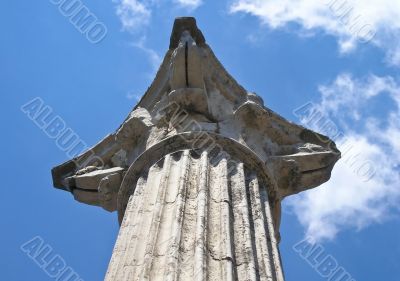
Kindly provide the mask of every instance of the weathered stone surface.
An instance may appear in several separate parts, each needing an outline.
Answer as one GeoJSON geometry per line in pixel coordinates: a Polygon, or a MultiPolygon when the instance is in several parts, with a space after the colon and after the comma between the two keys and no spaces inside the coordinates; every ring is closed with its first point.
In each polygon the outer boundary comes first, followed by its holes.
{"type": "Polygon", "coordinates": [[[317,186],[329,179],[332,168],[341,155],[333,142],[325,137],[288,121],[264,106],[264,101],[254,93],[247,91],[234,80],[218,61],[192,18],[179,18],[175,21],[169,49],[151,86],[137,105],[118,129],[90,150],[52,170],[54,186],[72,192],[77,201],[100,206],[109,211],[117,210],[121,227],[107,275],[106,280],[130,281],[135,280],[258,280],[283,281],[283,276],[278,250],[281,202],[285,197],[317,186]]]}
{"type": "Polygon", "coordinates": [[[117,167],[106,169],[100,169],[92,165],[77,172],[76,175],[66,178],[66,181],[71,188],[75,199],[80,202],[92,205],[100,206],[109,211],[115,211],[117,208],[117,195],[122,181],[124,168],[117,167]]]}
{"type": "Polygon", "coordinates": [[[273,223],[269,211],[268,189],[272,184],[264,174],[259,174],[250,167],[251,163],[244,163],[228,154],[212,155],[206,150],[185,150],[169,154],[146,169],[136,181],[136,192],[130,196],[122,223],[120,233],[105,280],[283,280],[273,223]]]}

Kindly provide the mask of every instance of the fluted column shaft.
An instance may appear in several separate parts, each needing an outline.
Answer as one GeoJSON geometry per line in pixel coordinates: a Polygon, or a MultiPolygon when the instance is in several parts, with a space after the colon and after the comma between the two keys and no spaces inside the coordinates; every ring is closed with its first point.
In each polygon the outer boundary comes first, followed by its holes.
{"type": "Polygon", "coordinates": [[[282,281],[283,277],[271,214],[268,196],[268,183],[238,159],[228,161],[226,157],[213,158],[208,151],[196,152],[189,149],[166,155],[142,174],[132,188],[135,192],[130,196],[106,277],[106,281],[163,280],[252,280],[282,281]]]}

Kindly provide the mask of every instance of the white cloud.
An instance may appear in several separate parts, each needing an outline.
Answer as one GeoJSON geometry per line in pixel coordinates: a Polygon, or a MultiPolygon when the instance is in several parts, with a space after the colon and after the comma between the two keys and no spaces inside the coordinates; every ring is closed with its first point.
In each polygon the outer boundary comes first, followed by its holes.
{"type": "Polygon", "coordinates": [[[374,75],[370,75],[360,80],[354,80],[350,74],[345,73],[338,76],[332,85],[325,86],[323,85],[319,87],[319,91],[321,94],[321,101],[319,105],[320,110],[328,114],[339,115],[350,115],[353,119],[358,120],[360,117],[364,105],[372,98],[380,94],[385,93],[389,94],[393,101],[397,102],[397,100],[400,96],[400,88],[392,76],[380,77],[374,75]]]}
{"type": "MultiPolygon", "coordinates": [[[[190,10],[192,11],[202,5],[202,0],[170,0],[166,1],[162,0],[112,0],[116,5],[116,13],[122,24],[123,30],[133,33],[136,37],[135,41],[130,44],[134,47],[139,49],[144,52],[151,66],[151,71],[145,74],[150,81],[153,80],[160,65],[161,65],[162,59],[157,51],[146,44],[146,27],[151,23],[152,17],[152,11],[157,8],[163,8],[164,4],[169,10],[172,4],[179,8],[190,10]]],[[[131,91],[126,94],[127,99],[133,99],[138,100],[138,95],[133,91],[131,91]]]]}
{"type": "MultiPolygon", "coordinates": [[[[354,79],[350,74],[340,74],[332,84],[319,87],[321,101],[315,105],[316,112],[324,112],[336,124],[346,124],[342,132],[336,131],[335,136],[341,135],[337,144],[342,152],[342,158],[334,169],[331,180],[319,188],[289,198],[288,203],[293,209],[299,220],[306,228],[307,234],[317,239],[331,239],[343,229],[350,228],[360,229],[373,223],[383,222],[400,203],[400,121],[400,84],[391,76],[381,77],[371,75],[363,79],[354,79]],[[393,104],[392,109],[388,110],[387,116],[378,116],[369,110],[376,99],[382,98],[384,94],[388,95],[393,104]]],[[[327,124],[327,119],[319,119],[323,122],[304,116],[302,122],[316,130],[325,133],[323,124],[327,124]]]]}
{"type": "MultiPolygon", "coordinates": [[[[393,48],[392,48],[388,51],[387,58],[388,63],[395,66],[400,66],[400,42],[398,42],[397,46],[393,48]]],[[[399,39],[398,41],[400,41],[399,39]]]]}
{"type": "MultiPolygon", "coordinates": [[[[144,73],[144,77],[151,82],[154,78],[161,64],[162,60],[161,56],[157,53],[157,51],[147,46],[146,41],[146,36],[142,36],[140,39],[130,44],[133,47],[138,49],[143,52],[146,56],[149,63],[151,67],[150,71],[145,71],[144,73]]],[[[136,103],[140,101],[141,97],[142,94],[137,94],[144,91],[143,90],[133,89],[126,94],[126,98],[129,100],[134,100],[136,103]]]]}
{"type": "MultiPolygon", "coordinates": [[[[160,4],[160,0],[113,0],[116,5],[116,14],[120,19],[124,30],[136,34],[134,37],[138,38],[138,35],[142,36],[130,45],[144,52],[151,66],[151,71],[145,74],[150,81],[153,79],[161,63],[162,58],[160,56],[157,51],[151,48],[146,45],[146,37],[145,33],[147,25],[151,22],[152,13],[152,9],[160,4]]],[[[125,95],[129,99],[140,100],[140,96],[137,95],[135,91],[130,91],[125,95]]]]}
{"type": "Polygon", "coordinates": [[[157,71],[161,64],[162,60],[161,56],[153,49],[146,46],[146,38],[147,37],[143,36],[136,42],[132,43],[133,46],[143,51],[147,56],[152,67],[152,72],[150,75],[150,79],[154,79],[154,77],[157,71]]]}
{"type": "Polygon", "coordinates": [[[116,14],[120,19],[124,29],[125,30],[133,32],[145,26],[150,22],[151,16],[151,9],[146,5],[142,2],[138,0],[113,0],[116,4],[116,14]]]}
{"type": "Polygon", "coordinates": [[[202,0],[175,0],[173,1],[182,7],[187,8],[191,10],[193,10],[197,8],[201,5],[202,5],[202,0]]]}
{"type": "Polygon", "coordinates": [[[167,1],[155,0],[112,0],[116,5],[116,14],[120,19],[124,30],[132,32],[142,31],[151,21],[152,15],[152,9],[159,8],[164,5],[170,8],[171,4],[175,4],[178,8],[182,8],[190,10],[194,10],[203,4],[202,0],[171,0],[167,1]]]}
{"type": "Polygon", "coordinates": [[[370,41],[374,44],[386,50],[387,54],[387,61],[391,64],[400,65],[400,39],[398,35],[400,31],[400,1],[384,0],[359,1],[355,0],[276,0],[235,0],[229,8],[232,13],[242,12],[250,14],[259,18],[263,23],[268,25],[273,29],[283,27],[290,23],[299,23],[304,32],[322,30],[326,33],[337,37],[341,52],[348,52],[353,50],[361,43],[365,43],[370,41]]]}

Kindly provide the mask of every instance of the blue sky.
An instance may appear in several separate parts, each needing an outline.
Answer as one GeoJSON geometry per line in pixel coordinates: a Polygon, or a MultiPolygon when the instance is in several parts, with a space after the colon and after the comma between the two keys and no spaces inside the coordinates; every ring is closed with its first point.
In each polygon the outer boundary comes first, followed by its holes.
{"type": "Polygon", "coordinates": [[[331,181],[319,188],[288,199],[284,204],[281,230],[282,234],[281,251],[287,280],[328,280],[312,267],[293,246],[311,235],[324,248],[323,257],[332,257],[351,277],[341,280],[376,281],[398,281],[400,274],[400,222],[399,217],[400,175],[400,21],[400,1],[342,1],[270,0],[229,0],[225,1],[173,0],[110,0],[82,2],[108,31],[101,41],[94,44],[69,21],[51,1],[13,1],[1,1],[0,87],[3,159],[2,164],[1,235],[3,243],[0,264],[3,279],[16,281],[53,280],[20,246],[38,235],[45,246],[50,246],[52,256],[57,254],[84,280],[103,280],[118,230],[117,214],[75,202],[70,194],[52,188],[50,169],[69,158],[46,133],[20,109],[23,105],[38,97],[90,146],[118,127],[150,84],[155,72],[169,45],[169,38],[174,18],[183,15],[195,16],[209,44],[225,67],[246,89],[262,96],[267,106],[288,119],[329,135],[337,141],[344,154],[334,171],[331,181]]]}

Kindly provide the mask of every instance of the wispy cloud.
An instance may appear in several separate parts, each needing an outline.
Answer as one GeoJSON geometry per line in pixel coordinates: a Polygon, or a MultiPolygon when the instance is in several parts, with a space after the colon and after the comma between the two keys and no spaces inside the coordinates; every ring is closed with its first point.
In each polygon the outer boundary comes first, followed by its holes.
{"type": "MultiPolygon", "coordinates": [[[[149,81],[153,79],[161,63],[161,58],[157,51],[146,45],[146,34],[147,26],[151,23],[152,15],[152,9],[158,5],[159,5],[158,0],[113,0],[116,5],[116,13],[122,24],[123,30],[132,33],[134,42],[130,44],[130,45],[143,51],[149,61],[152,70],[147,74],[149,81]]],[[[130,91],[126,94],[126,98],[130,100],[135,100],[137,103],[140,99],[140,95],[138,95],[136,91],[130,91]]]]}
{"type": "Polygon", "coordinates": [[[129,100],[134,100],[136,103],[140,101],[141,97],[141,95],[136,93],[137,92],[132,91],[130,93],[129,91],[126,95],[126,98],[129,100]]]}
{"type": "Polygon", "coordinates": [[[150,22],[151,16],[151,10],[147,5],[142,2],[138,0],[113,0],[116,4],[116,14],[120,19],[124,30],[134,32],[146,26],[150,22]]]}
{"type": "Polygon", "coordinates": [[[146,46],[146,37],[142,36],[139,40],[131,44],[135,47],[141,50],[146,54],[148,58],[152,68],[151,79],[153,79],[162,61],[162,59],[160,55],[153,49],[146,46]]]}
{"type": "Polygon", "coordinates": [[[296,23],[301,26],[303,32],[317,31],[321,30],[330,35],[337,37],[341,52],[344,53],[352,51],[362,43],[371,42],[375,45],[385,50],[387,56],[386,61],[390,64],[400,66],[400,39],[398,35],[400,31],[400,2],[391,0],[374,0],[368,1],[346,0],[328,0],[324,1],[316,0],[235,0],[230,7],[230,11],[233,13],[243,12],[258,17],[262,23],[274,29],[284,27],[291,23],[296,23]]]}
{"type": "MultiPolygon", "coordinates": [[[[169,0],[165,1],[157,0],[112,0],[116,5],[116,14],[119,18],[122,24],[123,30],[129,32],[133,35],[133,39],[134,43],[131,43],[132,46],[141,50],[147,57],[151,66],[151,70],[147,75],[149,80],[153,79],[162,61],[162,58],[156,50],[146,44],[146,32],[148,27],[152,20],[152,14],[154,9],[164,8],[164,6],[169,9],[173,6],[182,9],[193,11],[201,5],[203,4],[202,0],[169,0]]],[[[129,99],[138,99],[137,94],[130,92],[125,96],[129,99]]]]}
{"type": "Polygon", "coordinates": [[[174,0],[174,2],[180,6],[188,9],[193,10],[197,8],[201,5],[203,4],[202,0],[174,0]]]}
{"type": "Polygon", "coordinates": [[[160,8],[165,6],[165,8],[171,8],[171,5],[180,8],[192,11],[196,9],[203,4],[203,0],[169,0],[165,1],[155,0],[112,0],[116,5],[116,14],[120,19],[124,30],[134,33],[139,31],[143,31],[148,25],[151,21],[152,17],[152,11],[156,8],[160,8]]]}
{"type": "MultiPolygon", "coordinates": [[[[337,123],[343,130],[342,137],[338,139],[339,147],[342,151],[343,157],[338,163],[333,172],[332,179],[321,187],[288,199],[288,203],[294,210],[301,223],[306,227],[307,234],[317,239],[333,239],[340,230],[348,228],[360,229],[372,223],[378,223],[384,221],[398,205],[400,197],[400,143],[400,84],[392,77],[388,76],[382,77],[371,75],[362,79],[355,79],[349,74],[341,74],[331,84],[318,87],[322,98],[315,107],[337,123]],[[390,101],[385,115],[381,116],[382,112],[373,111],[376,100],[382,100],[386,97],[390,101]],[[366,180],[361,175],[367,166],[362,164],[366,161],[376,169],[373,176],[366,180]]],[[[320,123],[314,120],[312,128],[324,132],[320,123]]]]}

